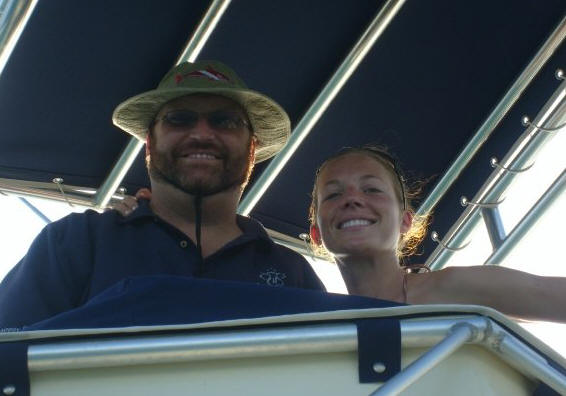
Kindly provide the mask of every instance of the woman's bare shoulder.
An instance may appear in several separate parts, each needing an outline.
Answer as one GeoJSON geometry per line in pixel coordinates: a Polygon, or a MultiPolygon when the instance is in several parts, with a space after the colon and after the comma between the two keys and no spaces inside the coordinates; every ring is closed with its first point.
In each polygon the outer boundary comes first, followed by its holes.
{"type": "Polygon", "coordinates": [[[413,273],[407,275],[407,286],[408,302],[415,304],[444,303],[454,303],[460,300],[458,291],[465,281],[470,272],[462,267],[449,267],[440,270],[427,272],[413,273]]]}

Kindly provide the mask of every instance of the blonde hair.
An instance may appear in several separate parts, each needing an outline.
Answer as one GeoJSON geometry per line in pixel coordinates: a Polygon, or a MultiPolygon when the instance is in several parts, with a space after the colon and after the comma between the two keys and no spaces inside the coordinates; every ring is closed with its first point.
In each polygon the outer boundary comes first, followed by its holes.
{"type": "MultiPolygon", "coordinates": [[[[311,204],[309,210],[309,220],[311,226],[315,226],[318,207],[317,197],[318,191],[317,187],[319,175],[327,164],[334,160],[350,154],[360,154],[374,159],[382,165],[387,170],[391,177],[394,185],[396,195],[404,211],[408,211],[413,216],[411,228],[405,233],[401,234],[401,238],[397,250],[397,255],[399,259],[410,256],[415,255],[420,244],[426,235],[427,228],[430,221],[430,215],[417,215],[414,209],[411,205],[411,201],[419,196],[421,188],[416,185],[409,186],[406,179],[398,165],[398,161],[391,155],[385,147],[376,145],[365,145],[360,147],[347,147],[342,149],[337,153],[325,160],[316,171],[314,184],[311,196],[311,204]]],[[[326,250],[322,244],[315,241],[311,237],[310,244],[315,254],[328,259],[333,259],[332,254],[326,250]]]]}

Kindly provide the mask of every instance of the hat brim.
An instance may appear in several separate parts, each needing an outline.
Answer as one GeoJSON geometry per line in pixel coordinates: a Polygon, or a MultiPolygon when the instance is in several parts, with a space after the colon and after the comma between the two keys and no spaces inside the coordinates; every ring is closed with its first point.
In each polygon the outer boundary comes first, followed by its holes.
{"type": "Polygon", "coordinates": [[[183,96],[202,93],[223,96],[233,100],[239,104],[246,112],[257,140],[255,156],[256,163],[266,160],[279,152],[288,140],[291,130],[290,121],[285,111],[278,104],[268,97],[255,91],[245,89],[223,88],[185,88],[180,87],[172,89],[161,89],[149,91],[132,97],[118,105],[113,114],[112,120],[115,125],[142,141],[146,141],[149,126],[159,111],[167,102],[183,96]]]}

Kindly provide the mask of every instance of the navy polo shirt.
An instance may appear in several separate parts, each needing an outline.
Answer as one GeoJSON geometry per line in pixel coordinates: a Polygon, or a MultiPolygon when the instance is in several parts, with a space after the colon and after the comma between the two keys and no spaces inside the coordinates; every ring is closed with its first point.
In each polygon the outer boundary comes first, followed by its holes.
{"type": "Polygon", "coordinates": [[[45,227],[34,241],[25,257],[13,268],[0,285],[0,328],[20,328],[82,305],[104,290],[127,277],[163,274],[177,276],[249,282],[277,287],[286,286],[320,290],[324,287],[306,260],[300,255],[272,241],[261,224],[254,220],[241,216],[237,216],[237,223],[244,233],[201,262],[195,244],[186,235],[154,214],[146,202],[142,200],[137,210],[127,217],[123,217],[114,210],[100,214],[94,211],[70,215],[45,227]]]}

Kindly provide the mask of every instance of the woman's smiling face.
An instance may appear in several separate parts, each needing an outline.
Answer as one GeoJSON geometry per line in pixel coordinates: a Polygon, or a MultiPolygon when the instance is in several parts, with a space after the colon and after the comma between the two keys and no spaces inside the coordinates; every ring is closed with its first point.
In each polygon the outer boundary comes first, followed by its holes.
{"type": "Polygon", "coordinates": [[[369,255],[377,251],[395,253],[399,242],[400,233],[407,231],[410,226],[410,216],[404,214],[395,188],[396,178],[376,159],[364,154],[350,153],[332,160],[325,165],[318,175],[317,184],[317,208],[316,221],[325,248],[336,256],[351,255],[369,255]]]}

